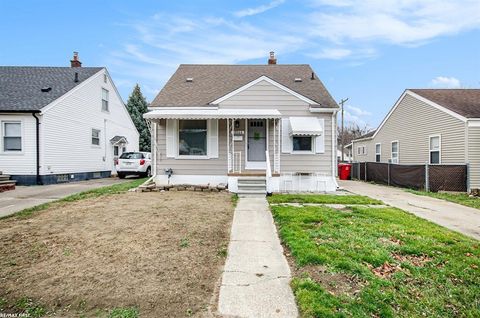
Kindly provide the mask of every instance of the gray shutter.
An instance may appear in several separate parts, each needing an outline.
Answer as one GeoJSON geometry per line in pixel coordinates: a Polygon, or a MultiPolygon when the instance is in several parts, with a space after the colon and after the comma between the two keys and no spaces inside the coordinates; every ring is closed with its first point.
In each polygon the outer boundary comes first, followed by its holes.
{"type": "Polygon", "coordinates": [[[178,124],[178,120],[172,119],[167,119],[166,122],[166,157],[171,158],[173,158],[177,156],[177,151],[178,149],[177,144],[178,124]]]}
{"type": "Polygon", "coordinates": [[[290,121],[289,118],[282,118],[282,146],[282,153],[291,153],[293,150],[293,143],[291,133],[290,121]]]}
{"type": "Polygon", "coordinates": [[[207,123],[207,131],[208,141],[207,145],[208,157],[211,158],[218,158],[219,149],[218,144],[218,120],[216,119],[209,119],[207,123]]]}
{"type": "Polygon", "coordinates": [[[315,152],[318,153],[324,153],[325,151],[325,134],[326,132],[324,120],[323,118],[318,118],[320,124],[322,128],[322,134],[315,137],[315,152]]]}

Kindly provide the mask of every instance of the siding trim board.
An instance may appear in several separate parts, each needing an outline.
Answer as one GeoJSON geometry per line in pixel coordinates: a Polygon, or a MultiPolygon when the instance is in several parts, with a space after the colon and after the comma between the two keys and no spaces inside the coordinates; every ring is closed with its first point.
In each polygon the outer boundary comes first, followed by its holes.
{"type": "Polygon", "coordinates": [[[265,81],[286,92],[298,98],[303,101],[312,105],[319,105],[318,103],[298,93],[279,83],[275,81],[264,75],[239,88],[211,102],[210,104],[217,104],[221,103],[230,98],[244,91],[262,81],[265,81]]]}

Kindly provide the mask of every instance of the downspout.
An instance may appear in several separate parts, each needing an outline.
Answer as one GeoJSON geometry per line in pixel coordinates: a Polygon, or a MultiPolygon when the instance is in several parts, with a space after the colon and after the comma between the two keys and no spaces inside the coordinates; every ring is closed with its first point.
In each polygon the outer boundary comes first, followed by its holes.
{"type": "Polygon", "coordinates": [[[39,119],[34,111],[33,113],[32,111],[32,115],[35,119],[36,123],[36,182],[37,186],[42,184],[40,177],[40,134],[39,132],[40,128],[40,124],[39,119]]]}
{"type": "Polygon", "coordinates": [[[337,164],[337,152],[336,154],[337,146],[336,148],[337,143],[336,128],[337,119],[336,114],[337,116],[337,110],[332,113],[331,133],[332,137],[332,178],[336,188],[340,188],[336,180],[337,172],[336,174],[337,164]]]}

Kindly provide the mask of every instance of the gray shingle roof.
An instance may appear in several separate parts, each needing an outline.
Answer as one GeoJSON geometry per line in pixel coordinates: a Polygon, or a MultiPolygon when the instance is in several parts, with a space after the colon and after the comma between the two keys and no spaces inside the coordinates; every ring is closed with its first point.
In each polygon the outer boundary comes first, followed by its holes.
{"type": "Polygon", "coordinates": [[[313,69],[308,65],[196,65],[181,64],[151,104],[152,107],[167,106],[204,106],[264,75],[298,93],[318,103],[321,107],[334,108],[338,107],[336,103],[323,84],[315,74],[315,80],[311,80],[313,69]],[[186,78],[193,78],[193,82],[187,82],[186,78]],[[301,78],[302,82],[295,82],[295,78],[301,78]]]}
{"type": "Polygon", "coordinates": [[[34,67],[0,66],[0,112],[16,112],[37,111],[46,106],[56,99],[63,95],[102,69],[101,67],[81,67],[77,68],[65,67],[34,67]],[[50,92],[42,92],[41,88],[47,88],[51,87],[50,92]],[[79,81],[75,83],[75,72],[78,72],[79,81]]]}
{"type": "Polygon", "coordinates": [[[480,89],[411,89],[409,90],[425,98],[458,114],[467,118],[480,118],[480,89]]]}

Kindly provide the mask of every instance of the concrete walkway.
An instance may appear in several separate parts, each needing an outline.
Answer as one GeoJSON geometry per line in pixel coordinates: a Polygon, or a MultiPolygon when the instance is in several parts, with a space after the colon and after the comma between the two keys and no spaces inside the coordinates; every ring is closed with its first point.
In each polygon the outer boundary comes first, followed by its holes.
{"type": "Polygon", "coordinates": [[[222,278],[222,284],[220,288],[219,303],[218,309],[220,314],[227,317],[297,317],[298,314],[293,294],[289,285],[291,275],[289,266],[283,252],[269,208],[265,197],[257,198],[239,198],[238,204],[235,210],[227,259],[222,278]]]}
{"type": "Polygon", "coordinates": [[[7,191],[0,194],[0,218],[34,206],[60,199],[69,195],[97,188],[127,181],[131,181],[131,179],[125,179],[121,180],[117,178],[105,178],[103,179],[95,179],[86,181],[58,184],[39,186],[17,186],[15,190],[7,191]]]}
{"type": "Polygon", "coordinates": [[[387,204],[412,213],[422,218],[426,219],[450,229],[457,231],[474,238],[480,239],[480,210],[434,198],[412,194],[407,192],[403,189],[371,184],[359,181],[343,181],[339,180],[339,186],[346,190],[357,194],[366,196],[383,201],[387,204]]]}

